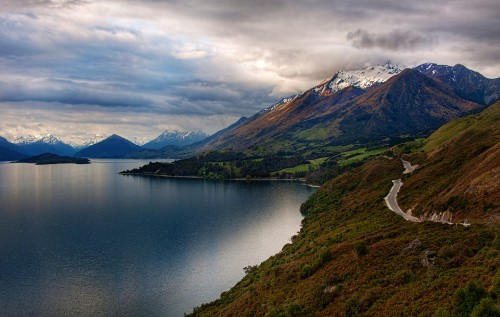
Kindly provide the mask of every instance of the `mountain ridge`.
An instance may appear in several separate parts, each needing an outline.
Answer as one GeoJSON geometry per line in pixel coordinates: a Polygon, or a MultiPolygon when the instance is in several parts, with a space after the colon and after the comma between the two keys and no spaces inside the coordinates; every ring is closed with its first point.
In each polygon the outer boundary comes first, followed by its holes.
{"type": "Polygon", "coordinates": [[[500,98],[500,78],[489,79],[475,71],[469,69],[463,65],[459,64],[452,66],[444,65],[440,65],[432,63],[427,63],[415,67],[416,70],[428,76],[439,80],[449,85],[457,94],[466,99],[471,100],[486,105],[488,105],[500,98]]]}
{"type": "Polygon", "coordinates": [[[148,142],[143,145],[144,148],[151,149],[159,149],[163,148],[167,146],[186,146],[206,139],[209,135],[201,131],[192,131],[170,130],[166,130],[159,135],[159,136],[148,142]]]}
{"type": "Polygon", "coordinates": [[[27,157],[29,156],[25,153],[24,153],[22,148],[15,144],[10,142],[6,139],[2,137],[0,137],[0,161],[10,161],[22,159],[27,157]]]}
{"type": "Polygon", "coordinates": [[[58,137],[52,134],[47,134],[40,137],[36,137],[32,135],[24,136],[20,136],[15,139],[13,143],[17,145],[27,154],[33,156],[38,155],[49,152],[55,154],[65,156],[70,156],[75,153],[75,149],[70,145],[64,142],[58,137]]]}
{"type": "Polygon", "coordinates": [[[354,86],[349,86],[332,94],[321,89],[326,83],[318,85],[299,95],[257,113],[238,126],[223,133],[203,146],[200,151],[229,149],[241,150],[259,146],[261,152],[273,151],[277,144],[282,144],[281,148],[293,148],[332,145],[358,141],[356,135],[360,136],[359,140],[374,139],[382,139],[389,136],[435,129],[445,122],[458,117],[472,110],[481,108],[482,105],[458,96],[456,92],[445,83],[429,77],[415,70],[406,69],[388,78],[387,82],[374,84],[365,90],[354,86]],[[412,120],[405,120],[407,113],[401,110],[411,111],[412,120]],[[385,119],[392,119],[392,126],[387,129],[385,119]],[[401,89],[404,93],[397,92],[396,86],[401,89]],[[397,124],[397,119],[401,119],[403,124],[397,124]],[[411,129],[405,127],[411,121],[411,129]],[[399,112],[400,118],[393,116],[399,112]]]}
{"type": "Polygon", "coordinates": [[[140,151],[143,148],[126,139],[118,135],[114,134],[107,138],[90,146],[75,153],[75,156],[83,157],[98,158],[118,158],[123,157],[134,152],[140,151]]]}

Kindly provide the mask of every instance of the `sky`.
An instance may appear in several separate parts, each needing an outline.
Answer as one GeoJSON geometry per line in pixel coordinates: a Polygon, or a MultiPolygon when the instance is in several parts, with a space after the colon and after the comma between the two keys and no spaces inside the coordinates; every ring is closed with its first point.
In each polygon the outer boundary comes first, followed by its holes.
{"type": "Polygon", "coordinates": [[[137,142],[148,141],[167,129],[214,132],[226,127],[243,116],[249,116],[285,97],[305,91],[342,69],[346,70],[390,62],[412,67],[427,62],[451,65],[462,64],[490,78],[500,77],[500,0],[396,0],[141,0],[0,0],[0,135],[11,141],[21,135],[42,135],[51,133],[70,143],[82,143],[96,135],[118,134],[137,142]]]}

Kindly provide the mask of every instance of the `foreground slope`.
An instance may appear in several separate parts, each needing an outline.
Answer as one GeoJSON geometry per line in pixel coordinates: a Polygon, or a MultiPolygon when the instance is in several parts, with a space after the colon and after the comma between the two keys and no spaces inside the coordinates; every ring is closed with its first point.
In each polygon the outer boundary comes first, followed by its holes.
{"type": "MultiPolygon", "coordinates": [[[[498,175],[482,170],[498,171],[500,164],[499,156],[494,154],[499,145],[498,102],[481,114],[453,122],[432,135],[423,146],[416,142],[396,147],[383,155],[337,177],[320,188],[302,207],[306,215],[300,233],[276,255],[257,266],[246,268],[247,275],[232,289],[222,294],[220,299],[195,309],[192,316],[351,316],[357,315],[384,316],[432,315],[439,310],[460,313],[462,298],[453,294],[473,280],[490,290],[495,274],[500,278],[500,208],[494,182],[498,182],[498,175]],[[462,217],[469,217],[470,226],[451,225],[430,221],[415,223],[408,222],[388,209],[383,202],[392,185],[392,180],[403,178],[403,206],[410,205],[428,200],[431,205],[452,191],[456,202],[469,197],[469,191],[463,187],[480,191],[481,203],[469,203],[469,208],[460,210],[462,217]],[[407,176],[403,176],[403,166],[400,159],[401,155],[410,160],[418,160],[423,165],[407,176]],[[477,135],[466,129],[477,129],[492,137],[488,141],[480,142],[477,135]],[[448,177],[452,167],[461,172],[448,177]],[[476,172],[465,173],[472,165],[476,166],[476,172]],[[464,120],[473,120],[471,124],[460,124],[464,120]],[[425,199],[419,199],[422,194],[426,195],[425,199]]],[[[491,293],[484,293],[498,301],[493,288],[491,293]]]]}
{"type": "Polygon", "coordinates": [[[500,102],[497,102],[481,113],[452,121],[439,129],[431,135],[420,150],[407,156],[412,161],[421,165],[407,180],[401,192],[401,200],[404,208],[412,210],[413,214],[424,219],[431,219],[455,222],[472,221],[489,222],[494,221],[500,206],[500,102]]]}

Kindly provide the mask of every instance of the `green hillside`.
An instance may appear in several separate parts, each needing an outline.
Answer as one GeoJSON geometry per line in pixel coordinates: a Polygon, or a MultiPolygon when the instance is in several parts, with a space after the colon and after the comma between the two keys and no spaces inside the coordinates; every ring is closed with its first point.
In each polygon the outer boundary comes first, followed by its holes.
{"type": "Polygon", "coordinates": [[[324,185],[303,204],[302,211],[305,215],[300,233],[276,255],[270,258],[257,267],[246,267],[247,274],[236,286],[221,295],[220,299],[195,309],[191,316],[429,316],[450,313],[459,316],[468,316],[476,306],[476,314],[481,308],[484,314],[479,316],[498,315],[500,279],[500,217],[497,172],[500,168],[498,129],[499,102],[480,114],[453,122],[434,133],[422,146],[417,142],[396,147],[354,169],[342,174],[324,185]],[[439,212],[459,213],[458,220],[468,219],[470,226],[452,225],[427,221],[416,223],[408,222],[388,209],[384,202],[394,179],[403,178],[403,187],[398,199],[403,210],[428,200],[423,211],[449,200],[449,206],[442,206],[439,212]],[[404,176],[400,156],[421,166],[413,173],[404,176]],[[474,120],[469,124],[463,124],[464,120],[474,120]],[[464,133],[464,128],[475,130],[464,133]]]}

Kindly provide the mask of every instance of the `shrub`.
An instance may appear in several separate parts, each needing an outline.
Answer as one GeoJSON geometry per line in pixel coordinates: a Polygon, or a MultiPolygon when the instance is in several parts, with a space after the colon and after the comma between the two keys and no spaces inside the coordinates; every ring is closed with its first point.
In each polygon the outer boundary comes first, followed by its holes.
{"type": "Polygon", "coordinates": [[[457,290],[454,295],[454,315],[459,316],[469,316],[473,310],[475,306],[479,304],[482,299],[488,296],[487,292],[483,286],[474,282],[469,282],[466,286],[457,290]]]}
{"type": "Polygon", "coordinates": [[[480,302],[480,304],[474,307],[474,308],[470,316],[473,317],[500,317],[500,311],[495,305],[492,299],[490,298],[483,298],[480,302]]]}
{"type": "Polygon", "coordinates": [[[360,257],[365,255],[369,252],[368,251],[367,247],[366,242],[362,241],[361,242],[357,242],[354,247],[354,249],[357,255],[358,256],[360,257]]]}
{"type": "Polygon", "coordinates": [[[289,305],[287,312],[289,317],[298,317],[302,316],[302,306],[299,304],[294,302],[289,305]]]}
{"type": "Polygon", "coordinates": [[[492,285],[490,289],[491,296],[494,298],[500,298],[500,270],[497,270],[497,271],[494,277],[493,278],[492,285]]]}
{"type": "Polygon", "coordinates": [[[321,253],[319,257],[315,259],[315,260],[311,265],[307,264],[301,266],[301,278],[305,279],[306,278],[310,276],[327,263],[333,259],[333,256],[329,250],[325,250],[325,251],[321,253]]]}
{"type": "Polygon", "coordinates": [[[307,264],[303,266],[301,272],[301,278],[305,279],[311,275],[313,274],[312,269],[310,265],[307,264]]]}

